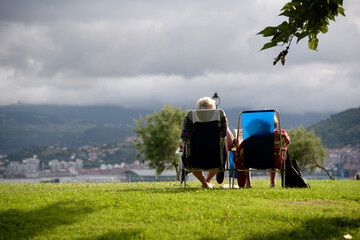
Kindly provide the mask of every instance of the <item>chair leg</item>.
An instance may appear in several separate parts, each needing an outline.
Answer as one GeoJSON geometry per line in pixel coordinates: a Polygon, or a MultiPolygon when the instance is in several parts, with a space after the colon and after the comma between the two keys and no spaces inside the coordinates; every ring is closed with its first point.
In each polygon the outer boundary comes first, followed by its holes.
{"type": "Polygon", "coordinates": [[[186,189],[186,172],[184,170],[184,186],[186,189]]]}
{"type": "Polygon", "coordinates": [[[180,159],[179,168],[179,174],[180,186],[180,190],[182,187],[182,183],[184,183],[184,187],[186,188],[186,179],[187,173],[181,160],[180,159]]]}
{"type": "Polygon", "coordinates": [[[283,163],[281,163],[280,173],[281,175],[281,179],[282,187],[284,188],[286,187],[285,178],[285,162],[283,163]]]}
{"type": "Polygon", "coordinates": [[[232,171],[232,186],[230,187],[234,188],[235,174],[235,165],[232,171]]]}
{"type": "Polygon", "coordinates": [[[227,175],[227,182],[230,189],[231,180],[230,175],[230,171],[231,171],[230,167],[229,158],[226,162],[226,167],[225,167],[227,175]]]}
{"type": "Polygon", "coordinates": [[[182,162],[180,159],[179,168],[179,176],[180,186],[180,190],[182,187],[183,177],[183,173],[182,162]]]}
{"type": "Polygon", "coordinates": [[[181,190],[182,186],[182,174],[180,169],[179,173],[180,177],[179,175],[180,184],[179,187],[181,190]]]}

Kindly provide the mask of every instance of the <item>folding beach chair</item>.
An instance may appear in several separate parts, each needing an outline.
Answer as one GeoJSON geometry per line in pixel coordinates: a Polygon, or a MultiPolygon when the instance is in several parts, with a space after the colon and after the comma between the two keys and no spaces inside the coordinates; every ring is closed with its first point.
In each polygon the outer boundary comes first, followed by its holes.
{"type": "Polygon", "coordinates": [[[227,152],[225,148],[225,139],[227,127],[227,123],[226,116],[223,110],[219,109],[213,110],[192,110],[188,112],[185,117],[181,137],[184,141],[183,155],[181,158],[179,166],[180,182],[180,189],[182,186],[183,181],[186,188],[186,174],[194,171],[194,167],[200,171],[204,171],[215,168],[218,168],[218,173],[226,171],[227,152]]]}
{"type": "MultiPolygon", "coordinates": [[[[243,141],[240,145],[238,141],[236,145],[237,149],[236,154],[242,154],[241,157],[242,163],[238,163],[242,166],[235,169],[239,172],[245,172],[250,171],[264,172],[275,171],[280,172],[281,176],[282,187],[285,187],[285,162],[281,160],[280,167],[275,165],[275,155],[279,154],[281,157],[283,153],[283,143],[281,135],[280,113],[276,110],[258,110],[256,111],[244,111],[239,114],[237,133],[242,129],[243,133],[243,141]],[[276,114],[278,121],[279,131],[275,131],[274,126],[274,114],[276,114]],[[280,144],[279,152],[275,152],[276,148],[275,147],[275,141],[279,141],[276,144],[280,144]],[[279,170],[270,170],[275,168],[279,170]]],[[[236,156],[234,161],[239,161],[238,155],[236,156]]],[[[233,180],[232,184],[234,185],[234,177],[231,179],[233,180]]]]}

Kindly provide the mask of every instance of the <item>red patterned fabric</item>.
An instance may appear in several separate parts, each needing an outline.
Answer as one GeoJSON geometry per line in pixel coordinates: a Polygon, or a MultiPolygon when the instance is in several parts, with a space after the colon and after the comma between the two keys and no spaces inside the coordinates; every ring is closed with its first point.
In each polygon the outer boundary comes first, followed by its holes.
{"type": "MultiPolygon", "coordinates": [[[[279,135],[280,130],[279,129],[275,129],[274,132],[274,148],[275,152],[274,156],[275,164],[275,168],[279,169],[280,167],[281,160],[280,153],[280,147],[281,149],[280,142],[280,133],[279,135]]],[[[290,138],[287,133],[284,129],[281,129],[282,145],[283,145],[282,160],[284,161],[287,148],[287,147],[290,143],[290,138]]]]}

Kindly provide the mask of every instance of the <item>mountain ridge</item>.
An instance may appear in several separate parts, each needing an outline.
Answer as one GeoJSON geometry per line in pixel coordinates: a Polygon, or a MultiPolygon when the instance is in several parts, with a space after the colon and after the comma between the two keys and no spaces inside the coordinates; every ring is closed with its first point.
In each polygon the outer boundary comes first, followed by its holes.
{"type": "MultiPolygon", "coordinates": [[[[139,119],[140,115],[145,116],[154,112],[154,111],[143,109],[128,109],[118,106],[105,105],[103,106],[82,106],[60,105],[34,105],[17,104],[13,105],[0,106],[0,154],[5,153],[5,154],[15,152],[31,146],[60,144],[67,146],[74,146],[104,144],[116,140],[124,140],[129,136],[136,136],[132,129],[136,127],[133,119],[139,119]]],[[[282,128],[287,129],[303,126],[307,128],[314,126],[318,123],[326,120],[336,114],[332,113],[314,113],[292,114],[281,113],[281,118],[282,128]]],[[[246,108],[233,108],[231,109],[222,109],[226,112],[229,122],[229,127],[233,129],[237,127],[238,114],[246,108]]]]}

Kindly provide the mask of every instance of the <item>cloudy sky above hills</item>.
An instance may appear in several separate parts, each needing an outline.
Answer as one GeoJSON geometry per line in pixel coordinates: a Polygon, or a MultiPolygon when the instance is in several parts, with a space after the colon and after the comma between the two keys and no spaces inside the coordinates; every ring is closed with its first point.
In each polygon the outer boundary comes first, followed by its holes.
{"type": "Polygon", "coordinates": [[[110,104],[133,108],[161,109],[164,104],[191,109],[199,97],[212,96],[215,91],[221,96],[221,108],[245,108],[252,109],[275,108],[288,113],[319,112],[337,112],[360,106],[360,0],[344,0],[346,17],[339,16],[336,22],[331,23],[328,33],[320,36],[318,51],[308,50],[306,38],[298,44],[293,43],[287,58],[287,64],[272,66],[273,59],[283,48],[258,51],[269,40],[255,34],[265,27],[281,23],[284,19],[278,16],[280,10],[287,0],[275,0],[223,1],[217,0],[195,1],[137,0],[106,0],[102,1],[88,0],[71,1],[27,0],[0,1],[0,105],[18,103],[47,104],[94,105],[110,104]]]}

